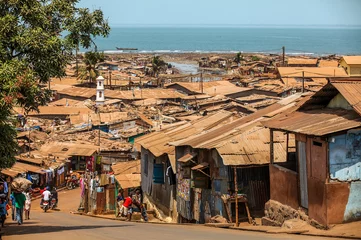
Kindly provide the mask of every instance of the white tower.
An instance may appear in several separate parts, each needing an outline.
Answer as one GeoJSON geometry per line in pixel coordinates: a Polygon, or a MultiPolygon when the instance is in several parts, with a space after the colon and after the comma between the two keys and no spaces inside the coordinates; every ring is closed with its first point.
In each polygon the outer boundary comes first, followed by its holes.
{"type": "Polygon", "coordinates": [[[96,105],[103,105],[105,101],[104,90],[104,78],[101,76],[100,76],[95,80],[97,81],[96,98],[96,105]]]}

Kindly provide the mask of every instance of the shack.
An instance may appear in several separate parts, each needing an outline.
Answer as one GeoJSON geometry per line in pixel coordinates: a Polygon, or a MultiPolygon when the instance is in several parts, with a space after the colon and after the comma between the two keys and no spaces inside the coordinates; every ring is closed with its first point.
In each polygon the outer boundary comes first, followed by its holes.
{"type": "MultiPolygon", "coordinates": [[[[252,217],[263,215],[264,204],[269,200],[270,185],[268,172],[270,141],[267,129],[261,125],[260,120],[264,121],[274,117],[284,111],[291,112],[295,110],[298,104],[308,99],[308,95],[297,94],[250,115],[236,120],[224,125],[172,143],[176,148],[175,154],[177,165],[177,209],[180,215],[179,222],[198,222],[202,223],[209,222],[211,217],[218,215],[222,216],[230,222],[238,222],[237,215],[244,215],[250,223],[252,217]],[[243,197],[241,201],[246,207],[240,206],[234,201],[225,201],[231,194],[236,192],[243,197]]],[[[285,150],[286,146],[293,146],[293,155],[290,149],[290,157],[294,156],[294,139],[288,139],[282,134],[278,134],[277,138],[275,162],[284,163],[287,158],[285,150]]]]}
{"type": "MultiPolygon", "coordinates": [[[[300,215],[308,214],[308,218],[302,218],[311,222],[315,221],[319,224],[325,226],[361,219],[361,203],[360,199],[361,189],[361,173],[359,169],[361,165],[360,145],[361,135],[361,79],[334,79],[302,105],[298,111],[263,123],[270,128],[271,149],[270,156],[271,162],[270,166],[271,200],[278,202],[280,206],[287,206],[293,208],[295,213],[299,208],[304,209],[300,215]],[[296,161],[282,166],[275,163],[274,134],[278,131],[284,132],[288,136],[294,133],[296,141],[296,161]]],[[[277,212],[283,213],[274,209],[273,214],[266,216],[278,224],[285,220],[283,216],[278,216],[277,212]]]]}

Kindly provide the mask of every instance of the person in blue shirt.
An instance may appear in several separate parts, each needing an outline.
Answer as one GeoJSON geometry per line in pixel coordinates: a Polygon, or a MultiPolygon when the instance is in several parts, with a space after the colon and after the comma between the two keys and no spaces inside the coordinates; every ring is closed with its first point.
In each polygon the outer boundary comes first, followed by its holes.
{"type": "Polygon", "coordinates": [[[5,221],[7,213],[6,207],[7,203],[7,202],[4,198],[0,198],[0,214],[1,224],[3,228],[4,226],[5,221]]]}

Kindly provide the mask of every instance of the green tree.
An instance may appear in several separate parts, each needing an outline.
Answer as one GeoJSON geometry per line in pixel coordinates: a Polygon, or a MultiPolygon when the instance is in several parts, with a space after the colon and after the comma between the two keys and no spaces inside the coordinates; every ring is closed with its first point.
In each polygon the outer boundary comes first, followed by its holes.
{"type": "Polygon", "coordinates": [[[169,65],[158,56],[154,56],[152,60],[152,66],[153,74],[154,76],[158,76],[159,73],[162,67],[167,66],[169,65]]]}
{"type": "Polygon", "coordinates": [[[243,60],[243,57],[241,52],[238,52],[235,57],[234,59],[234,63],[235,61],[238,65],[239,66],[241,61],[243,60]]]}
{"type": "Polygon", "coordinates": [[[89,80],[89,83],[95,82],[95,79],[99,76],[99,72],[96,68],[97,64],[105,60],[105,57],[103,53],[91,51],[85,53],[83,61],[85,65],[85,66],[80,68],[79,70],[79,74],[78,79],[85,80],[89,80]]]}
{"type": "Polygon", "coordinates": [[[96,10],[91,12],[86,8],[80,8],[77,12],[72,18],[72,20],[69,25],[69,34],[65,37],[72,45],[75,49],[76,71],[76,76],[78,76],[79,67],[78,64],[78,55],[79,47],[82,46],[86,48],[90,48],[93,45],[96,53],[97,47],[93,39],[94,37],[98,36],[107,37],[110,32],[110,28],[107,22],[103,17],[103,12],[100,10],[96,10]]]}
{"type": "Polygon", "coordinates": [[[74,36],[79,36],[79,46],[86,48],[91,47],[92,37],[99,35],[106,35],[109,28],[100,12],[96,14],[97,22],[103,22],[103,33],[100,29],[86,28],[74,28],[74,21],[89,26],[93,26],[94,22],[87,14],[82,14],[90,10],[74,7],[79,0],[2,0],[0,6],[0,135],[0,168],[10,167],[14,163],[17,146],[15,139],[16,133],[11,117],[14,105],[24,108],[25,114],[31,110],[36,110],[47,101],[47,92],[42,89],[42,85],[47,83],[51,77],[63,77],[65,73],[65,67],[73,59],[74,43],[74,36]]]}

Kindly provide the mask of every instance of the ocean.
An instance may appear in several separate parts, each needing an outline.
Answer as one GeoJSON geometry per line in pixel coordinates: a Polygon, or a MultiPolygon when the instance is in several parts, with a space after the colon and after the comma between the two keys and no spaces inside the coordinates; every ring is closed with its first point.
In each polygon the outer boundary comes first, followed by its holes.
{"type": "Polygon", "coordinates": [[[155,27],[112,27],[109,38],[97,38],[96,41],[99,50],[109,53],[122,52],[116,51],[116,47],[125,48],[137,48],[139,53],[169,53],[173,52],[177,53],[188,52],[247,52],[270,53],[280,53],[283,45],[285,46],[286,54],[293,55],[301,54],[304,55],[319,55],[338,54],[342,55],[361,54],[361,27],[319,27],[315,28],[299,27],[155,27]]]}

